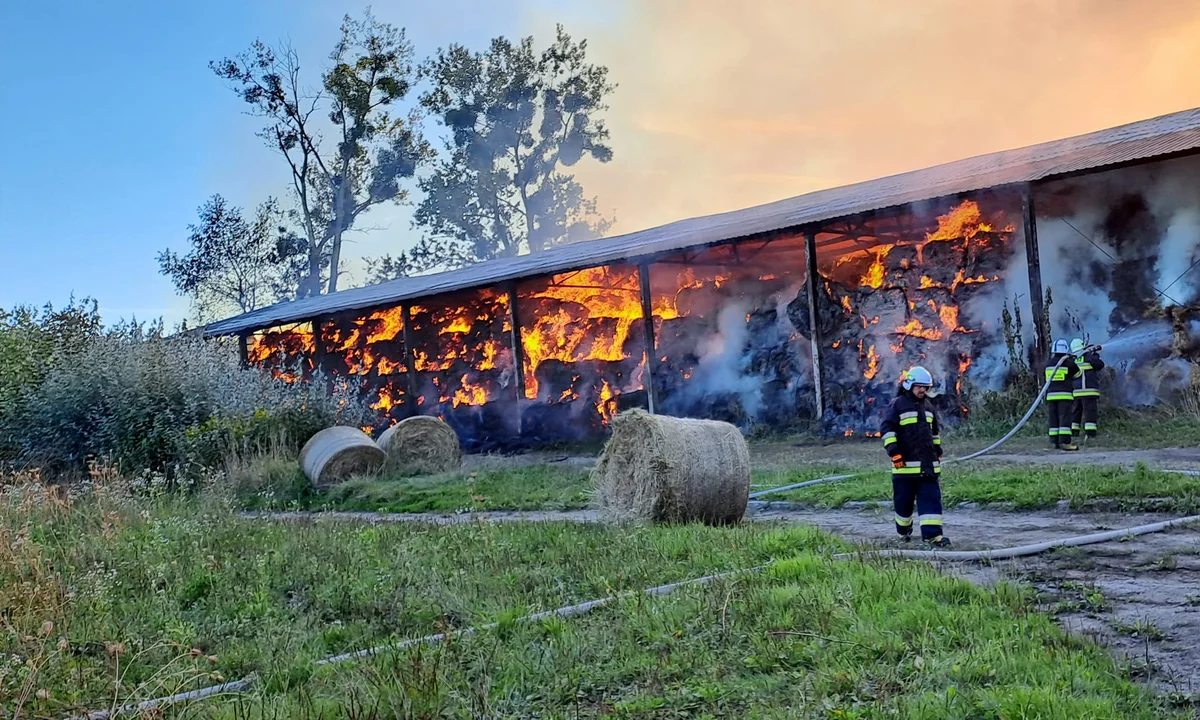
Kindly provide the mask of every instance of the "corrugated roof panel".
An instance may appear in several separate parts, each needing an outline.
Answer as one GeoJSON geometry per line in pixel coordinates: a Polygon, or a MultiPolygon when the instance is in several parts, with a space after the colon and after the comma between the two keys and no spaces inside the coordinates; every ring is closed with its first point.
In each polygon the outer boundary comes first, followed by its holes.
{"type": "Polygon", "coordinates": [[[573,244],[530,255],[495,260],[452,271],[394,281],[276,305],[207,325],[206,332],[213,335],[231,334],[287,322],[488,285],[524,277],[547,274],[658,254],[837,218],[992,187],[1036,181],[1112,165],[1200,149],[1200,109],[1193,109],[1070,138],[969,158],[937,166],[825,190],[749,208],[680,221],[624,235],[573,244]]]}

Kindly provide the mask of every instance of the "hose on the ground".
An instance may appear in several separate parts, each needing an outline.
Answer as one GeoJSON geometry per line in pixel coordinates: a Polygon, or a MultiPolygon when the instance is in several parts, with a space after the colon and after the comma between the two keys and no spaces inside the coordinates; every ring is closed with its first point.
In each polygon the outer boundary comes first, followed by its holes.
{"type": "Polygon", "coordinates": [[[951,561],[960,561],[999,560],[1034,555],[1057,548],[1082,546],[1159,532],[1176,527],[1200,522],[1200,515],[1196,515],[1139,526],[1008,548],[976,551],[956,551],[885,549],[845,554],[835,557],[842,559],[858,556],[875,557],[896,557],[910,559],[931,559],[951,561]]]}
{"type": "MultiPolygon", "coordinates": [[[[986,454],[998,448],[1012,438],[1030,419],[1044,398],[1049,388],[1051,380],[1047,379],[1035,399],[1019,422],[1005,435],[987,448],[965,456],[944,460],[943,464],[968,461],[986,454]]],[[[843,474],[825,477],[758,491],[748,494],[751,500],[800,488],[858,477],[860,474],[843,474]]],[[[1069,356],[1064,355],[1052,369],[1058,370],[1069,356]]],[[[1088,346],[1085,350],[1089,349],[1095,346],[1088,346]]]]}
{"type": "MultiPolygon", "coordinates": [[[[1057,548],[1085,545],[1159,532],[1175,527],[1200,522],[1200,515],[1145,525],[1009,548],[978,551],[918,551],[898,549],[874,550],[835,554],[833,560],[869,559],[893,557],[908,559],[947,561],[980,561],[1007,559],[1038,554],[1057,548]]],[[[761,572],[770,565],[758,565],[750,568],[728,571],[618,594],[523,616],[516,622],[533,622],[552,617],[568,618],[583,615],[607,606],[620,599],[642,594],[652,597],[666,596],[681,588],[696,585],[707,585],[722,579],[761,572]]],[[[82,716],[88,720],[107,720],[117,714],[140,714],[159,707],[207,698],[217,695],[244,691],[253,685],[257,678],[252,674],[242,679],[145,701],[119,708],[116,714],[109,710],[98,710],[82,716]]],[[[496,628],[497,622],[480,626],[440,633],[327,657],[318,661],[316,665],[330,665],[427,644],[436,644],[452,637],[461,637],[496,628]]]]}

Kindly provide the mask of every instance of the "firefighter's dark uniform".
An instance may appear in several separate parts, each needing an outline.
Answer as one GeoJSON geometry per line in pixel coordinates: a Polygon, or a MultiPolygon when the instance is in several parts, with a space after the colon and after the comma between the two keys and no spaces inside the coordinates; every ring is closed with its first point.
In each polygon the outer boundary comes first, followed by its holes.
{"type": "Polygon", "coordinates": [[[1052,356],[1045,370],[1046,379],[1049,383],[1046,398],[1049,420],[1049,436],[1054,445],[1070,444],[1072,439],[1071,421],[1074,407],[1074,380],[1080,372],[1072,356],[1068,353],[1059,353],[1052,356]]]}
{"type": "Polygon", "coordinates": [[[938,421],[928,400],[919,400],[909,392],[902,390],[889,407],[881,426],[883,444],[893,462],[892,474],[896,531],[905,538],[912,534],[914,503],[918,512],[922,539],[937,540],[943,535],[942,498],[938,478],[941,472],[942,452],[938,421]]]}
{"type": "Polygon", "coordinates": [[[1076,362],[1079,372],[1074,381],[1073,395],[1074,399],[1072,430],[1076,434],[1082,430],[1088,437],[1095,437],[1098,432],[1098,406],[1100,395],[1098,380],[1098,372],[1104,369],[1105,364],[1096,352],[1086,352],[1076,362]]]}

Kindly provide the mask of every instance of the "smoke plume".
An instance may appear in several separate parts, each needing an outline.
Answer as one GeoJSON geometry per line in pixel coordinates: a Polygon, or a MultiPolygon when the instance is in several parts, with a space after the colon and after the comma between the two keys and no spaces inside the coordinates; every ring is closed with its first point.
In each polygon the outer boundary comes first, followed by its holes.
{"type": "Polygon", "coordinates": [[[575,168],[587,194],[597,196],[602,210],[616,210],[616,232],[627,232],[686,217],[724,211],[975,155],[1074,135],[1200,105],[1200,88],[1189,69],[1200,66],[1200,4],[1181,0],[1140,3],[1091,2],[1083,0],[928,0],[918,3],[853,0],[831,3],[767,0],[751,3],[699,0],[612,3],[592,0],[529,17],[532,31],[541,36],[563,21],[574,34],[589,38],[589,53],[608,66],[618,87],[607,115],[616,155],[610,164],[582,163],[575,168]]]}

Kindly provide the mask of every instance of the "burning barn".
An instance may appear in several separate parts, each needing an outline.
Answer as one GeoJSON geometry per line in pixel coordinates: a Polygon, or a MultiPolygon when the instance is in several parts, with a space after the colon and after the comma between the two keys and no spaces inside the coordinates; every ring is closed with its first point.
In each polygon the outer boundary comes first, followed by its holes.
{"type": "Polygon", "coordinates": [[[754,207],[460,269],[285,303],[212,324],[209,335],[240,335],[247,361],[290,380],[340,376],[356,384],[378,412],[377,430],[413,414],[436,414],[454,426],[472,450],[594,438],[618,410],[636,406],[667,414],[728,420],[742,427],[803,425],[843,435],[878,434],[879,416],[902,368],[920,362],[940,377],[942,412],[964,417],[979,391],[1001,388],[1013,371],[1038,363],[1051,335],[1102,341],[1117,373],[1113,398],[1138,405],[1189,387],[1200,352],[1200,272],[1190,273],[1200,256],[1200,110],[1191,110],[1064,140],[975,158],[754,207]]]}

